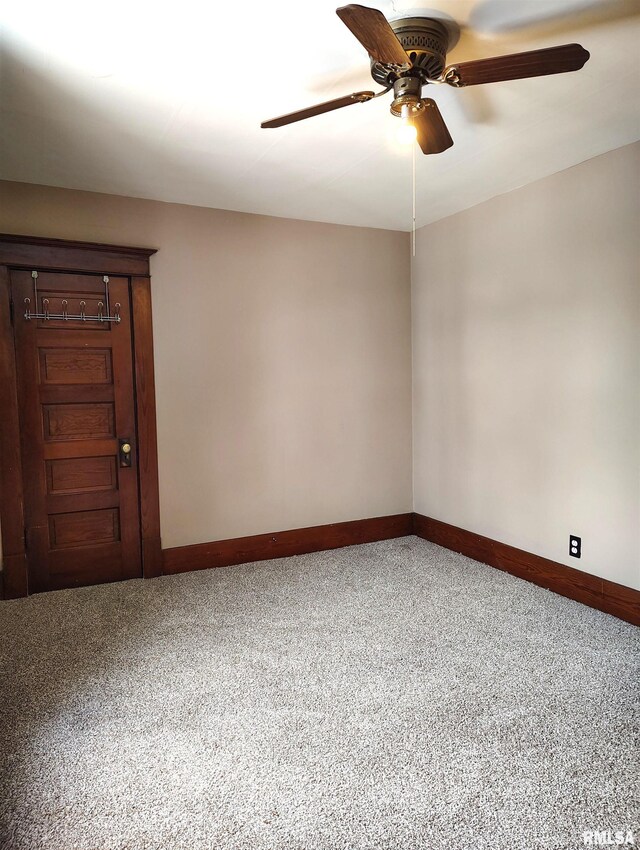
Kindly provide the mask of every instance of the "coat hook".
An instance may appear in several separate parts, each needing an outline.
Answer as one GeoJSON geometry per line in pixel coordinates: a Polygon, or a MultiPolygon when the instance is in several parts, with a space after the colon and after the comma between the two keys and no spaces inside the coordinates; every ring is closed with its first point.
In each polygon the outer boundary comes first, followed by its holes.
{"type": "Polygon", "coordinates": [[[108,322],[121,323],[121,317],[120,313],[121,303],[116,303],[114,314],[110,314],[108,276],[103,276],[105,288],[105,294],[103,300],[97,301],[97,310],[95,315],[86,315],[86,300],[79,301],[79,314],[69,313],[68,298],[61,299],[61,312],[50,312],[50,298],[44,297],[39,293],[37,288],[38,272],[33,270],[32,274],[33,284],[33,303],[35,303],[35,311],[31,311],[32,297],[24,297],[25,310],[24,315],[25,320],[35,319],[48,321],[53,320],[57,321],[108,322]],[[42,313],[38,310],[40,306],[42,313]]]}

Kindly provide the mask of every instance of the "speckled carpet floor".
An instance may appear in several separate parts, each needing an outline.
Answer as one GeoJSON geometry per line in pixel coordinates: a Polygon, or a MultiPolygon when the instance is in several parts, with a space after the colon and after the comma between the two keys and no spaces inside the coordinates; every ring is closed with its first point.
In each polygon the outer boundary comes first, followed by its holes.
{"type": "Polygon", "coordinates": [[[251,565],[39,595],[0,604],[0,648],[3,664],[1,749],[0,846],[5,850],[379,850],[583,848],[583,830],[633,829],[640,845],[639,762],[640,629],[423,541],[409,538],[251,565]]]}

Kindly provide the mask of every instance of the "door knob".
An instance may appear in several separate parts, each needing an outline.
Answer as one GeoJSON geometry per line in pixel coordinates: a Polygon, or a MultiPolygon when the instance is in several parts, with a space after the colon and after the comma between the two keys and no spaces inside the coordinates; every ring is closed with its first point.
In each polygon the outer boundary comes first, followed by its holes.
{"type": "Polygon", "coordinates": [[[123,438],[119,440],[119,461],[121,467],[131,467],[131,455],[132,447],[129,439],[123,438]]]}

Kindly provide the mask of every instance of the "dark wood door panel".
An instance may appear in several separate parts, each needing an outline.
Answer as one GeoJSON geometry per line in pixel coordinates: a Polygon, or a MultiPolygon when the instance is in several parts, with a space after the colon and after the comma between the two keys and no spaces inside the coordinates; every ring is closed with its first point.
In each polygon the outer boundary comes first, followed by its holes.
{"type": "Polygon", "coordinates": [[[120,524],[119,511],[117,507],[103,509],[69,512],[49,515],[49,546],[51,550],[80,546],[84,547],[107,543],[114,543],[120,541],[120,524]]]}
{"type": "Polygon", "coordinates": [[[115,456],[102,455],[93,457],[80,457],[45,460],[47,487],[47,495],[61,495],[84,494],[91,492],[109,491],[117,489],[117,460],[115,456]]]}
{"type": "Polygon", "coordinates": [[[60,384],[64,385],[73,384],[112,384],[112,376],[111,352],[109,348],[99,349],[61,347],[57,348],[39,348],[40,383],[45,384],[60,384]]]}
{"type": "Polygon", "coordinates": [[[45,441],[101,439],[115,436],[115,412],[113,403],[96,403],[85,402],[78,404],[68,403],[42,404],[43,434],[45,441]]]}
{"type": "MultiPolygon", "coordinates": [[[[120,277],[109,280],[109,297],[122,306],[120,323],[74,322],[29,319],[19,315],[15,329],[19,400],[22,428],[23,471],[26,484],[25,515],[32,590],[39,590],[141,576],[140,518],[138,492],[132,334],[130,323],[129,279],[120,277]],[[132,444],[132,467],[120,467],[118,439],[132,444]]],[[[43,298],[49,298],[49,312],[58,311],[57,303],[66,300],[70,312],[74,298],[85,300],[87,315],[95,312],[89,301],[104,301],[104,282],[100,276],[38,272],[37,310],[41,312],[43,298]]],[[[33,294],[33,279],[28,271],[12,271],[11,278],[14,304],[33,294]]]]}

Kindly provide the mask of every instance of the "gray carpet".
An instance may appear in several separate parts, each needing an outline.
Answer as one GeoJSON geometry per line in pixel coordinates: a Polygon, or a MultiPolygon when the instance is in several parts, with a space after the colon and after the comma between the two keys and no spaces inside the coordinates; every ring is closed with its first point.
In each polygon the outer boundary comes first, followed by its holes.
{"type": "Polygon", "coordinates": [[[0,818],[3,850],[376,850],[582,848],[583,830],[632,829],[639,844],[639,629],[413,537],[259,564],[47,594],[0,604],[0,643],[3,665],[0,747],[4,748],[0,818]]]}

